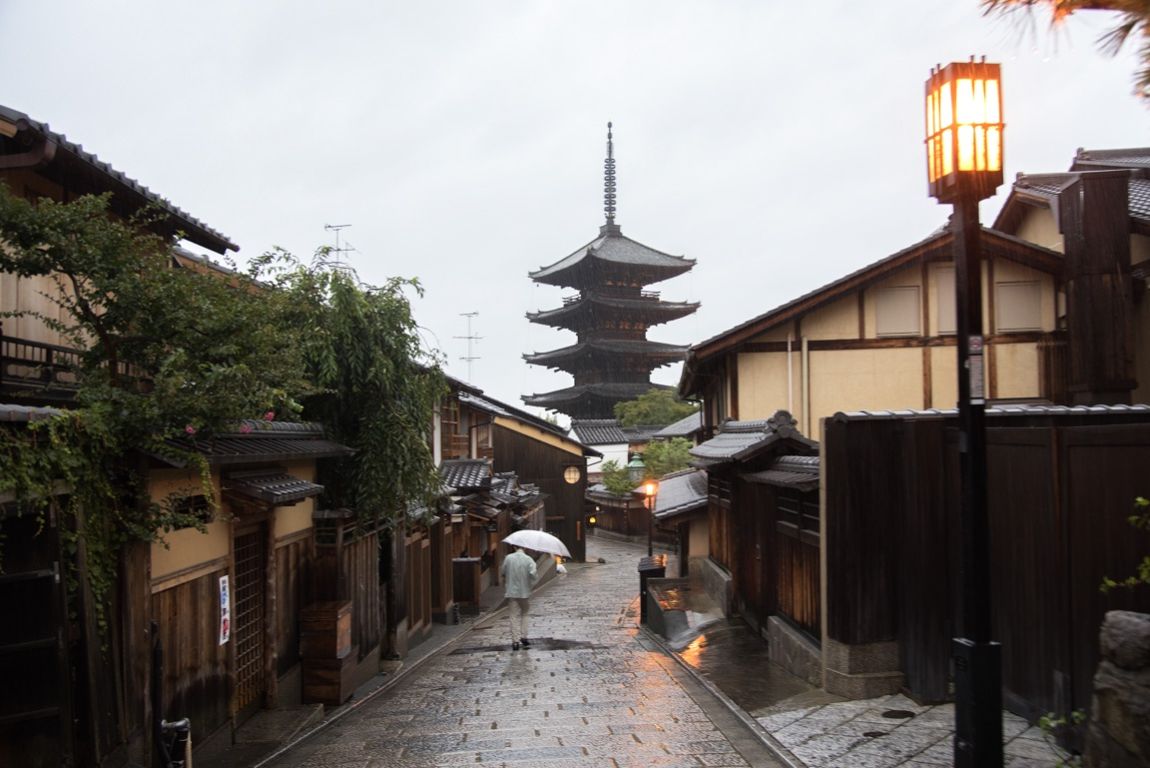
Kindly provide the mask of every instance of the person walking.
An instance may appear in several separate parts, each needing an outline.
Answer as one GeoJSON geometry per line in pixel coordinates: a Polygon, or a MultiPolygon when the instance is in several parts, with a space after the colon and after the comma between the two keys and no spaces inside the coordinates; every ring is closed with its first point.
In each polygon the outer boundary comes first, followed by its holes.
{"type": "Polygon", "coordinates": [[[529,602],[532,587],[537,576],[537,568],[535,560],[524,552],[523,547],[516,547],[514,552],[507,556],[502,563],[501,573],[505,587],[505,596],[508,602],[512,650],[518,650],[520,646],[529,647],[531,643],[526,636],[528,624],[529,602]]]}

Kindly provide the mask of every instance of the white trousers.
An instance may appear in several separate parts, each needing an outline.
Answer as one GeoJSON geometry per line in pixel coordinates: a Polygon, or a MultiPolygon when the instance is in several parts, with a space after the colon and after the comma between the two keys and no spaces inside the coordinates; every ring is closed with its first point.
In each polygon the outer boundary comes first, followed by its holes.
{"type": "Polygon", "coordinates": [[[518,643],[523,637],[527,636],[529,607],[529,598],[508,598],[511,639],[513,643],[518,643]]]}

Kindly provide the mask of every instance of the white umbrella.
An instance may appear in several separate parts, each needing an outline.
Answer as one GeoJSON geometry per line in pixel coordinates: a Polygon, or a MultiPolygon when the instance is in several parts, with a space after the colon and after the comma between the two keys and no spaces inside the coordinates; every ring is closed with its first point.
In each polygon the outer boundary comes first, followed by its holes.
{"type": "Polygon", "coordinates": [[[517,531],[506,537],[502,541],[507,544],[533,550],[562,556],[570,558],[571,554],[562,541],[553,535],[540,530],[525,529],[517,531]]]}

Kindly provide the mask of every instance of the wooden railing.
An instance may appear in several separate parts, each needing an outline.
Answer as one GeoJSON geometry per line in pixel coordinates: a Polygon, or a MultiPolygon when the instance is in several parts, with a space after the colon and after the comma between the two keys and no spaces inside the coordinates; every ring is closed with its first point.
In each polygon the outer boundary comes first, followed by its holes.
{"type": "Polygon", "coordinates": [[[17,388],[21,387],[70,393],[78,387],[79,351],[67,347],[8,336],[0,336],[0,382],[4,387],[17,388]]]}

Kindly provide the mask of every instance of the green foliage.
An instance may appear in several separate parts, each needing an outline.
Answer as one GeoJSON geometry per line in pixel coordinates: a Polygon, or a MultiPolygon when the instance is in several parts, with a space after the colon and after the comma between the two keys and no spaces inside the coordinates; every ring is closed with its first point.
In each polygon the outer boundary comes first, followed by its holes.
{"type": "MultiPolygon", "coordinates": [[[[69,517],[61,528],[72,553],[87,564],[85,575],[98,599],[106,596],[116,576],[120,551],[131,541],[157,541],[167,530],[204,524],[179,506],[180,495],[155,501],[148,496],[143,473],[148,454],[173,454],[169,439],[191,433],[204,437],[269,412],[276,418],[317,420],[328,424],[337,439],[357,449],[355,455],[330,469],[330,501],[391,523],[400,519],[409,501],[425,499],[439,487],[427,441],[433,404],[446,387],[434,360],[425,360],[405,289],[420,290],[415,280],[393,279],[382,287],[362,286],[351,273],[321,263],[307,268],[279,250],[254,261],[246,274],[201,264],[180,265],[169,241],[146,232],[147,220],[117,221],[108,212],[108,196],[83,198],[64,204],[42,199],[33,205],[0,187],[0,271],[55,284],[42,295],[54,305],[51,312],[10,312],[0,317],[36,318],[80,351],[76,399],[61,416],[14,429],[0,429],[0,491],[43,518],[60,497],[67,506],[53,510],[69,517]],[[72,490],[66,497],[52,495],[61,484],[72,490]]],[[[213,499],[209,469],[199,454],[180,455],[200,473],[199,487],[186,490],[213,499]]]]}
{"type": "Polygon", "coordinates": [[[631,479],[627,467],[620,465],[616,460],[607,460],[602,466],[602,482],[610,493],[620,496],[630,496],[635,486],[631,479]]]}
{"type": "Polygon", "coordinates": [[[656,478],[660,478],[666,475],[689,467],[691,458],[689,451],[692,443],[684,438],[674,438],[668,441],[654,441],[649,443],[643,455],[643,459],[650,475],[656,478]]]}
{"type": "MultiPolygon", "coordinates": [[[[1119,587],[1129,588],[1141,585],[1150,585],[1150,552],[1141,559],[1137,566],[1135,574],[1119,580],[1108,577],[1104,577],[1100,590],[1104,593],[1119,587]]],[[[1150,534],[1150,500],[1139,496],[1135,501],[1135,513],[1128,517],[1128,521],[1134,528],[1150,534]]]]}
{"type": "Polygon", "coordinates": [[[1086,720],[1085,711],[1078,709],[1071,712],[1069,716],[1059,716],[1053,712],[1049,712],[1039,718],[1038,725],[1043,732],[1043,737],[1046,743],[1060,756],[1055,768],[1075,768],[1082,765],[1082,757],[1068,752],[1058,745],[1058,739],[1066,734],[1068,730],[1081,726],[1086,720]]]}
{"type": "Polygon", "coordinates": [[[361,285],[352,271],[304,265],[280,250],[267,255],[262,264],[270,270],[282,311],[280,321],[298,330],[305,368],[316,389],[302,399],[304,417],[327,425],[334,438],[356,450],[355,456],[331,463],[324,479],[328,504],[355,508],[363,518],[394,525],[410,500],[428,502],[440,489],[428,436],[435,401],[447,392],[446,381],[435,360],[426,358],[405,289],[421,292],[417,280],[394,278],[381,287],[361,285]]]}
{"type": "Polygon", "coordinates": [[[623,427],[649,426],[663,427],[673,423],[697,411],[696,406],[679,400],[671,389],[654,388],[634,400],[617,403],[614,408],[615,417],[623,427]]]}
{"type": "Polygon", "coordinates": [[[1020,10],[1031,11],[1037,6],[1047,6],[1051,13],[1051,26],[1057,26],[1078,10],[1109,11],[1118,14],[1118,23],[1099,37],[1098,42],[1103,51],[1116,56],[1129,38],[1139,41],[1137,55],[1139,63],[1135,78],[1136,94],[1143,99],[1150,97],[1150,2],[1146,0],[981,0],[986,13],[1007,13],[1020,10]]]}

